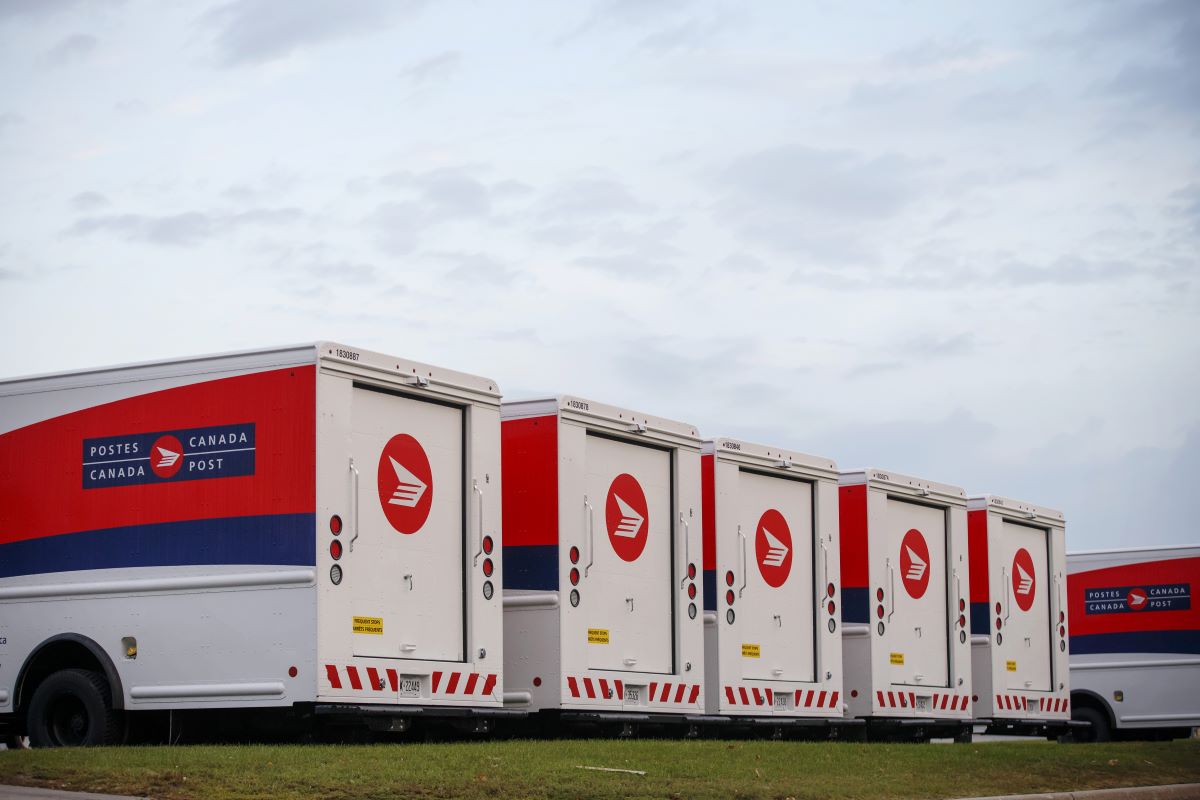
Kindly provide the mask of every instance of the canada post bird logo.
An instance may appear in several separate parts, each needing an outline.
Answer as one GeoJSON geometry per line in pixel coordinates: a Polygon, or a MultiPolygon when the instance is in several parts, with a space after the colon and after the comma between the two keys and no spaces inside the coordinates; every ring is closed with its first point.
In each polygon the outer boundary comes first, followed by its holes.
{"type": "Polygon", "coordinates": [[[177,437],[168,434],[158,438],[151,447],[150,462],[151,469],[158,477],[166,479],[174,476],[183,464],[181,460],[184,448],[177,437]]]}
{"type": "Polygon", "coordinates": [[[644,550],[648,539],[649,519],[647,500],[640,484],[631,474],[621,473],[614,478],[608,490],[605,507],[605,519],[610,542],[614,551],[623,561],[634,562],[644,550]]]}
{"type": "Polygon", "coordinates": [[[1129,609],[1136,610],[1142,610],[1147,606],[1148,595],[1145,589],[1136,588],[1129,591],[1126,597],[1126,602],[1129,609]]]}
{"type": "Polygon", "coordinates": [[[903,585],[910,596],[915,599],[923,597],[928,587],[929,579],[929,551],[925,539],[919,530],[914,528],[907,531],[901,542],[900,553],[900,569],[903,585]]]}
{"type": "Polygon", "coordinates": [[[782,513],[775,509],[769,509],[761,515],[756,527],[755,553],[759,571],[764,581],[771,587],[777,588],[783,585],[789,576],[792,562],[792,536],[788,525],[782,513]]]}
{"type": "Polygon", "coordinates": [[[1012,588],[1018,607],[1023,611],[1029,611],[1033,604],[1036,593],[1036,585],[1035,570],[1031,554],[1024,548],[1020,548],[1015,552],[1012,564],[1012,588]]]}
{"type": "Polygon", "coordinates": [[[419,442],[409,434],[397,434],[388,441],[380,453],[377,471],[377,488],[381,508],[390,525],[399,533],[412,534],[422,529],[430,514],[434,490],[431,466],[426,453],[419,442]]]}

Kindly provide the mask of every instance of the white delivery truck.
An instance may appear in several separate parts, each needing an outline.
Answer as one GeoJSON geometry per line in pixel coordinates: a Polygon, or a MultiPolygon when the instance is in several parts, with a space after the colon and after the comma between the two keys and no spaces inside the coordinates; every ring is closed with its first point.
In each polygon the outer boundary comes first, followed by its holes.
{"type": "Polygon", "coordinates": [[[502,409],[505,547],[504,615],[506,695],[511,705],[543,712],[540,717],[567,723],[616,723],[629,730],[652,720],[686,721],[704,712],[703,624],[700,592],[701,530],[700,442],[695,427],[575,397],[505,403],[502,409]]]}
{"type": "Polygon", "coordinates": [[[1200,609],[1193,594],[1200,585],[1200,544],[1072,553],[1067,556],[1071,711],[1074,719],[1090,723],[1090,728],[1076,732],[1075,737],[1101,742],[1112,738],[1171,738],[1187,736],[1200,724],[1200,609]]]}
{"type": "Polygon", "coordinates": [[[969,741],[972,729],[971,645],[965,615],[970,590],[965,492],[961,488],[875,469],[841,473],[839,505],[843,591],[843,655],[847,716],[867,719],[868,736],[922,738],[941,733],[969,741]]]}
{"type": "Polygon", "coordinates": [[[780,728],[812,726],[824,729],[843,720],[843,679],[839,604],[838,471],[832,460],[727,438],[705,441],[702,458],[704,560],[706,712],[730,716],[745,723],[780,728]]]}
{"type": "Polygon", "coordinates": [[[1068,627],[1065,540],[1065,522],[1063,512],[993,495],[968,498],[968,523],[974,715],[988,721],[987,733],[1057,736],[1067,733],[1070,723],[1067,636],[1068,627]]]}
{"type": "Polygon", "coordinates": [[[0,382],[0,677],[0,713],[11,737],[28,734],[36,747],[120,742],[127,722],[160,718],[175,734],[201,711],[255,709],[252,720],[361,722],[401,731],[414,715],[444,716],[486,729],[489,714],[502,714],[500,396],[493,381],[343,345],[315,344],[80,371],[0,382]]]}

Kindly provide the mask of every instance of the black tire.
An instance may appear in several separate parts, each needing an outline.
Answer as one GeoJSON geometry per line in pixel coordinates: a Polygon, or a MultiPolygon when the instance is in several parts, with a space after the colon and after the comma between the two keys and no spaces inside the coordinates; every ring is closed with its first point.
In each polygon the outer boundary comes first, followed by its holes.
{"type": "Polygon", "coordinates": [[[1112,737],[1111,725],[1107,716],[1102,710],[1089,706],[1075,707],[1072,712],[1072,719],[1090,723],[1090,727],[1086,730],[1074,732],[1073,736],[1079,742],[1106,742],[1111,741],[1112,737]]]}
{"type": "Polygon", "coordinates": [[[36,689],[30,701],[27,724],[32,747],[104,746],[119,743],[123,734],[122,715],[112,708],[111,691],[104,676],[96,672],[79,669],[66,669],[51,674],[36,689]]]}

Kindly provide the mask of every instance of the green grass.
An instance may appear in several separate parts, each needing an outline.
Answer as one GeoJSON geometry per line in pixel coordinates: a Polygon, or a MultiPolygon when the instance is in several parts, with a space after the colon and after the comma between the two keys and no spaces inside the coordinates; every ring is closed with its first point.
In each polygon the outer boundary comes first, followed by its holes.
{"type": "Polygon", "coordinates": [[[1200,741],[1063,746],[1047,742],[911,745],[746,741],[521,740],[454,744],[137,747],[109,749],[0,752],[0,783],[175,798],[465,798],[928,798],[1081,789],[1200,781],[1200,741]],[[581,765],[643,770],[646,776],[580,770],[581,765]]]}

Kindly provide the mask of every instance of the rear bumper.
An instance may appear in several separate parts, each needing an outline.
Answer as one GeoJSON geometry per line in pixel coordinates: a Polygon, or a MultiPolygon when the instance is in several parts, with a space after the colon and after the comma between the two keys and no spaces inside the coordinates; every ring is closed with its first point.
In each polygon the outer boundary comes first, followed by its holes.
{"type": "Polygon", "coordinates": [[[1069,719],[991,719],[989,720],[979,720],[980,724],[986,724],[985,734],[994,735],[1056,736],[1091,727],[1089,722],[1069,719]]]}

